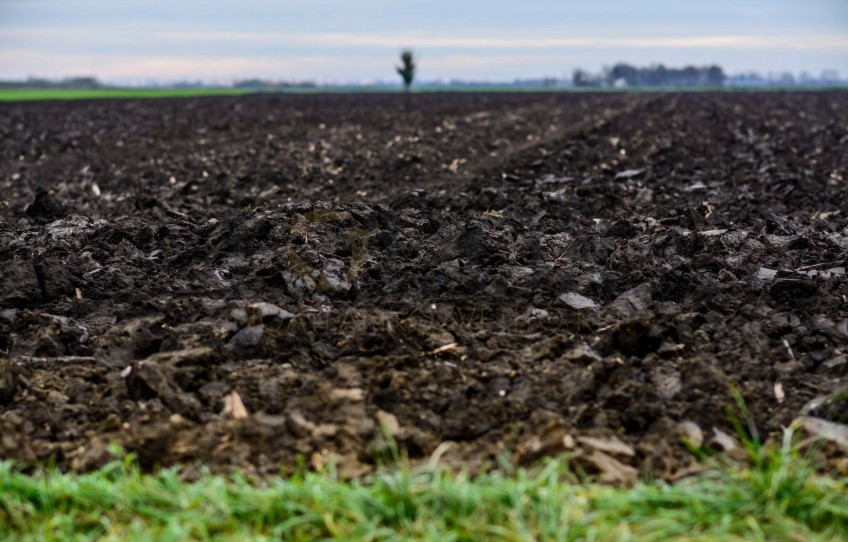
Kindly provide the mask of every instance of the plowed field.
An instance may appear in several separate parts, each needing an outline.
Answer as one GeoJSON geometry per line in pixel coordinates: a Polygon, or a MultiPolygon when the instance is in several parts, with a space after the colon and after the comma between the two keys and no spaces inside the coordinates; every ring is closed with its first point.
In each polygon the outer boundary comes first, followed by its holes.
{"type": "Polygon", "coordinates": [[[790,421],[809,400],[843,387],[848,369],[848,93],[326,95],[0,104],[0,457],[87,471],[107,461],[109,441],[136,453],[144,466],[205,463],[213,468],[265,473],[337,462],[344,475],[366,474],[384,452],[381,425],[412,458],[427,458],[444,442],[452,442],[441,460],[476,470],[502,456],[525,465],[543,456],[570,450],[585,470],[623,481],[639,473],[675,478],[692,464],[681,437],[727,446],[721,432],[733,433],[725,408],[738,388],[753,418],[749,430],[764,437],[790,421]]]}

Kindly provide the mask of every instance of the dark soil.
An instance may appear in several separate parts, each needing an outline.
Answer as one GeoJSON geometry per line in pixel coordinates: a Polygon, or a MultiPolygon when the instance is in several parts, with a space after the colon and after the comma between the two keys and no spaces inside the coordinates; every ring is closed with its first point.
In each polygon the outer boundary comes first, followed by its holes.
{"type": "Polygon", "coordinates": [[[519,464],[571,449],[586,468],[614,481],[641,473],[674,478],[692,465],[680,435],[728,449],[731,426],[725,408],[738,388],[753,418],[748,430],[763,437],[789,423],[809,400],[843,387],[848,369],[848,198],[848,93],[384,95],[263,96],[180,100],[1,104],[0,117],[0,456],[35,465],[53,458],[62,468],[87,470],[108,460],[107,443],[117,441],[147,466],[203,462],[218,470],[238,467],[262,474],[337,461],[344,475],[367,473],[386,451],[380,424],[412,458],[426,458],[450,440],[442,461],[475,469],[506,454],[519,464]]]}

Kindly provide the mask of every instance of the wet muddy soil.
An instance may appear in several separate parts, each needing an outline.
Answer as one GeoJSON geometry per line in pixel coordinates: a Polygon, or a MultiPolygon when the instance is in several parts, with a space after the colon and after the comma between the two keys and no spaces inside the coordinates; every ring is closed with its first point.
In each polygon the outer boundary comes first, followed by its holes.
{"type": "MultiPolygon", "coordinates": [[[[753,416],[749,429],[763,437],[789,423],[807,401],[845,386],[848,372],[848,93],[380,95],[260,96],[179,100],[1,104],[0,111],[0,457],[36,464],[52,459],[65,469],[87,470],[108,461],[110,441],[136,453],[144,466],[205,463],[218,471],[236,467],[261,474],[336,462],[344,475],[365,474],[386,452],[386,432],[413,458],[427,458],[438,449],[444,463],[476,469],[506,457],[520,465],[567,450],[581,468],[610,481],[627,481],[641,473],[674,479],[693,462],[680,438],[718,448],[732,446],[727,408],[737,388],[753,416]]],[[[819,412],[837,420],[842,411],[819,412]]]]}

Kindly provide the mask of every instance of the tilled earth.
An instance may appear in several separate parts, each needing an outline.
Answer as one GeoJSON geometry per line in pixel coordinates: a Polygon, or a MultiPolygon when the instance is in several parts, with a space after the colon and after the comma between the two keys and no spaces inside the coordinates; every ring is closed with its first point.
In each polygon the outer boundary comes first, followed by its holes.
{"type": "Polygon", "coordinates": [[[143,466],[204,463],[219,471],[236,467],[257,474],[337,463],[343,475],[367,474],[387,453],[387,433],[414,459],[438,455],[448,464],[478,469],[503,459],[526,465],[546,455],[569,451],[580,468],[610,481],[629,481],[639,474],[675,478],[691,469],[692,456],[682,443],[732,449],[734,433],[726,410],[738,389],[750,412],[749,431],[763,437],[789,423],[809,400],[843,388],[848,370],[848,198],[848,93],[294,95],[182,100],[1,104],[0,113],[0,456],[35,465],[52,459],[65,469],[87,470],[107,462],[112,441],[137,454],[143,466]]]}

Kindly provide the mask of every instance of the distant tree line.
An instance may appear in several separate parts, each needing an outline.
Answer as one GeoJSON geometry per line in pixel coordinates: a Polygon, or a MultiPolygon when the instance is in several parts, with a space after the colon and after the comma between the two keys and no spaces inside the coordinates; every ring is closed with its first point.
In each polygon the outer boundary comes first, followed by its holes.
{"type": "Polygon", "coordinates": [[[318,86],[315,82],[307,81],[302,82],[278,81],[272,81],[255,78],[236,81],[232,87],[237,88],[262,90],[289,89],[293,89],[314,88],[318,86]]]}
{"type": "Polygon", "coordinates": [[[59,80],[53,80],[42,78],[31,77],[23,81],[0,81],[0,88],[10,89],[19,88],[30,88],[43,89],[54,88],[83,89],[102,88],[101,83],[94,77],[84,76],[86,77],[72,77],[59,80]]]}
{"type": "Polygon", "coordinates": [[[812,75],[808,72],[804,71],[797,75],[787,72],[771,72],[765,75],[755,72],[747,72],[728,76],[725,81],[725,86],[732,87],[760,87],[767,86],[787,88],[796,87],[827,87],[844,86],[846,81],[841,79],[838,72],[834,70],[823,70],[818,76],[812,75]]]}
{"type": "Polygon", "coordinates": [[[688,66],[681,68],[669,68],[661,64],[654,65],[647,67],[636,67],[622,62],[609,68],[605,68],[602,73],[593,75],[583,70],[575,70],[573,77],[573,85],[579,87],[653,87],[674,86],[679,87],[694,86],[715,87],[723,85],[726,77],[721,67],[714,65],[702,67],[688,66]]]}

